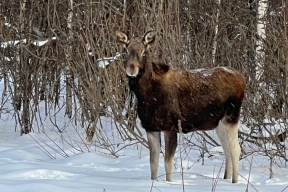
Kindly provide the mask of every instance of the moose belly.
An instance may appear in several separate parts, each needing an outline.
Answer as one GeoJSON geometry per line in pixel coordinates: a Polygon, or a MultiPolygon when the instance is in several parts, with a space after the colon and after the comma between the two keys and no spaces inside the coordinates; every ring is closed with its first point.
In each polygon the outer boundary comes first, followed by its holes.
{"type": "Polygon", "coordinates": [[[195,131],[206,131],[211,130],[216,128],[221,118],[220,117],[216,118],[211,118],[203,116],[197,116],[190,118],[192,117],[186,119],[184,118],[180,120],[180,119],[172,115],[166,114],[166,116],[157,116],[150,114],[151,115],[147,114],[144,115],[140,113],[139,118],[144,129],[148,131],[170,131],[175,130],[179,132],[187,133],[195,131]],[[181,130],[179,127],[178,120],[182,121],[181,122],[181,130]]]}
{"type": "Polygon", "coordinates": [[[139,117],[140,120],[143,128],[147,131],[169,131],[173,129],[178,129],[174,126],[176,125],[176,120],[175,122],[174,118],[168,117],[160,117],[154,116],[153,118],[151,114],[149,115],[148,114],[142,115],[138,113],[139,117]],[[146,118],[148,117],[146,116],[150,116],[150,118],[146,118]]]}
{"type": "Polygon", "coordinates": [[[213,119],[214,120],[210,120],[201,122],[196,122],[192,123],[183,121],[181,123],[182,131],[183,133],[187,133],[195,131],[206,131],[215,129],[218,126],[219,120],[213,119]]]}
{"type": "Polygon", "coordinates": [[[147,121],[147,119],[141,119],[141,117],[139,117],[141,121],[141,123],[143,127],[146,131],[170,131],[177,130],[175,131],[180,132],[187,133],[197,131],[205,131],[212,130],[216,128],[219,122],[219,120],[213,119],[199,122],[196,118],[196,121],[187,121],[184,119],[181,120],[181,130],[178,125],[178,121],[176,121],[172,118],[154,118],[150,120],[152,121],[147,121]]]}
{"type": "Polygon", "coordinates": [[[158,105],[156,107],[152,105],[142,105],[138,103],[138,112],[139,118],[144,129],[148,131],[170,131],[175,130],[181,132],[178,122],[180,119],[181,123],[182,132],[185,133],[196,131],[202,131],[211,130],[216,128],[219,122],[224,116],[224,110],[216,106],[207,106],[203,108],[197,110],[192,108],[193,107],[180,108],[180,112],[177,108],[171,107],[167,108],[167,105],[165,108],[158,105]]]}

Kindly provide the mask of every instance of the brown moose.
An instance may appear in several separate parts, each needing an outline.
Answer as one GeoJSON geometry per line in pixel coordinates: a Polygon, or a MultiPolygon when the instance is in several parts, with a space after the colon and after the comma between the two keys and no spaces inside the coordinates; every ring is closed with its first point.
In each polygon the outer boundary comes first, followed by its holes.
{"type": "Polygon", "coordinates": [[[135,94],[138,101],[137,111],[143,127],[146,131],[150,153],[150,159],[151,179],[156,181],[158,168],[160,148],[160,132],[164,131],[165,147],[165,159],[166,181],[172,181],[172,168],[174,156],[177,145],[177,133],[180,132],[186,133],[194,131],[205,131],[215,129],[224,151],[226,160],[224,179],[232,179],[232,183],[238,183],[238,178],[240,147],[238,141],[238,131],[240,110],[245,90],[245,78],[240,73],[233,69],[225,67],[219,67],[203,69],[198,69],[189,71],[171,67],[167,64],[154,62],[148,54],[149,46],[154,43],[156,36],[155,32],[151,31],[145,33],[143,37],[139,38],[129,39],[125,33],[117,31],[116,34],[118,41],[122,43],[128,52],[128,57],[125,68],[129,81],[129,87],[135,94]]]}

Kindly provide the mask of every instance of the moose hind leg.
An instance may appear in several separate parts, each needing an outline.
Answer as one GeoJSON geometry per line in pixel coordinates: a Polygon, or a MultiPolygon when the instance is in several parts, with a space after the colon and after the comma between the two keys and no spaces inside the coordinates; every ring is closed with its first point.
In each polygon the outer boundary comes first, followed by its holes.
{"type": "Polygon", "coordinates": [[[177,146],[177,132],[173,131],[166,131],[164,132],[165,144],[165,165],[166,177],[166,181],[172,181],[172,173],[174,157],[177,146]]]}
{"type": "Polygon", "coordinates": [[[151,178],[152,180],[156,180],[157,178],[158,169],[159,159],[161,144],[160,132],[153,132],[147,131],[147,135],[148,145],[150,153],[150,162],[151,178]]]}
{"type": "Polygon", "coordinates": [[[216,129],[216,132],[218,136],[225,154],[226,161],[225,164],[225,170],[224,179],[231,179],[232,176],[232,183],[237,183],[238,181],[239,165],[239,159],[241,150],[240,147],[238,140],[238,122],[234,124],[232,124],[225,122],[225,119],[219,120],[219,124],[216,129]]]}
{"type": "Polygon", "coordinates": [[[232,183],[238,183],[239,165],[239,159],[241,151],[241,150],[238,139],[238,135],[239,123],[237,123],[235,124],[227,126],[229,127],[229,138],[231,146],[230,149],[231,153],[230,151],[231,156],[233,173],[232,176],[232,183]]]}

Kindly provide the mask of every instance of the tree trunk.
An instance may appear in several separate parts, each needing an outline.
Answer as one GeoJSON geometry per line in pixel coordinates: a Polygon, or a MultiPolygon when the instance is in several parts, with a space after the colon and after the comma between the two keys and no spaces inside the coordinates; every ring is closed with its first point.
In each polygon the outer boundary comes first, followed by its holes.
{"type": "Polygon", "coordinates": [[[266,22],[267,24],[266,17],[268,5],[268,1],[266,0],[259,0],[258,3],[258,13],[257,32],[258,38],[256,42],[256,81],[259,81],[261,78],[264,72],[264,61],[265,57],[264,46],[264,42],[266,38],[266,22]]]}
{"type": "MultiPolygon", "coordinates": [[[[28,71],[29,69],[29,60],[30,59],[26,60],[24,52],[24,48],[22,44],[20,44],[19,51],[20,51],[18,56],[19,58],[16,69],[16,86],[15,90],[16,104],[17,109],[20,110],[21,108],[21,102],[23,102],[21,118],[21,136],[23,133],[27,134],[31,131],[30,124],[29,102],[29,79],[30,75],[28,71]]],[[[25,18],[26,0],[23,0],[20,5],[20,35],[21,39],[25,39],[25,35],[23,35],[25,28],[25,18]]]]}
{"type": "MultiPolygon", "coordinates": [[[[16,65],[14,83],[14,96],[13,101],[14,109],[19,111],[21,110],[22,100],[22,84],[20,83],[22,78],[20,77],[22,76],[21,71],[22,73],[21,66],[21,60],[20,56],[22,51],[21,44],[18,48],[18,52],[16,56],[16,65]]],[[[20,13],[19,20],[20,36],[23,37],[24,25],[24,15],[26,4],[26,0],[23,0],[20,4],[20,13]]]]}
{"type": "Polygon", "coordinates": [[[67,23],[68,31],[69,31],[68,38],[68,42],[69,44],[68,49],[66,55],[67,60],[67,64],[65,68],[66,82],[66,109],[65,113],[70,119],[72,116],[72,87],[71,87],[73,82],[72,75],[71,65],[72,59],[72,54],[73,48],[72,50],[73,42],[73,29],[72,25],[73,15],[73,0],[70,0],[70,9],[68,12],[67,23]]]}
{"type": "Polygon", "coordinates": [[[216,16],[215,23],[215,31],[214,31],[215,33],[213,38],[212,53],[212,63],[214,67],[216,63],[216,57],[217,45],[218,33],[219,23],[218,25],[220,12],[221,0],[216,0],[216,4],[218,5],[216,16]]]}

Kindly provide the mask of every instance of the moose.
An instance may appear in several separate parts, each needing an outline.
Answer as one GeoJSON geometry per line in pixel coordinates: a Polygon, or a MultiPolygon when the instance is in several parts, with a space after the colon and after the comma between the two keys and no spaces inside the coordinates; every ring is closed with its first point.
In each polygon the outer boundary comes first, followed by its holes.
{"type": "Polygon", "coordinates": [[[157,177],[160,149],[161,146],[160,133],[164,131],[165,154],[164,158],[166,175],[166,181],[172,181],[172,167],[175,153],[177,146],[177,132],[186,133],[196,131],[205,131],[215,129],[225,154],[225,168],[224,179],[232,179],[232,183],[238,182],[240,148],[238,140],[238,131],[240,111],[246,86],[245,79],[243,75],[234,69],[226,67],[218,67],[192,70],[190,71],[173,67],[165,63],[154,61],[152,55],[149,56],[149,50],[156,38],[156,32],[152,31],[146,32],[142,37],[128,38],[127,34],[116,30],[116,38],[121,43],[127,51],[127,60],[125,64],[125,69],[128,80],[129,88],[135,93],[137,100],[137,112],[143,128],[146,130],[149,150],[150,152],[150,163],[151,179],[156,181],[157,177]]]}

